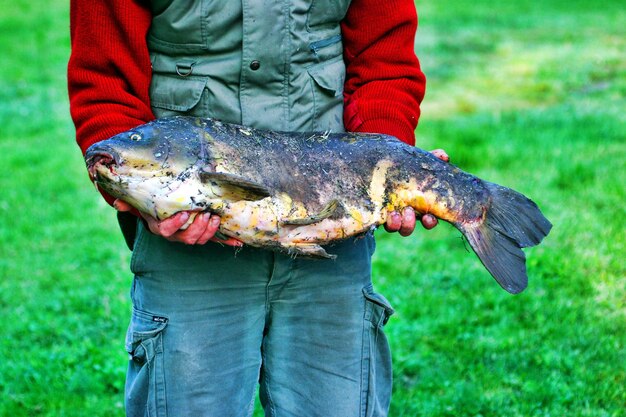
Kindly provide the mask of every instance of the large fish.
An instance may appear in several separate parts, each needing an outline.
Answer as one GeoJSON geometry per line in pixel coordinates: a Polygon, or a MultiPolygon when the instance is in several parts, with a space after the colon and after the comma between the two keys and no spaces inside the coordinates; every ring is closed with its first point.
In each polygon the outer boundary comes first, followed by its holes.
{"type": "Polygon", "coordinates": [[[277,250],[293,255],[332,257],[322,246],[331,242],[360,234],[384,223],[389,212],[409,206],[422,214],[429,213],[452,224],[462,232],[484,265],[504,289],[512,293],[521,292],[527,285],[525,256],[521,248],[537,245],[552,227],[535,203],[516,191],[481,180],[426,152],[386,135],[351,133],[292,133],[257,130],[214,120],[181,116],[159,119],[90,146],[86,154],[86,162],[94,182],[112,196],[125,200],[140,211],[162,219],[182,210],[214,212],[221,216],[220,232],[252,246],[277,250]]]}

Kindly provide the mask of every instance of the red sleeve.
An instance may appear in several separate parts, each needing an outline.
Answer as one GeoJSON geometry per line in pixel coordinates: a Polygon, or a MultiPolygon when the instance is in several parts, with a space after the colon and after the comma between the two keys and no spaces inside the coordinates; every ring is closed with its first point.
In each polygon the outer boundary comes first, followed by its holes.
{"type": "Polygon", "coordinates": [[[413,0],[353,0],[342,24],[342,29],[346,67],[346,81],[344,89],[344,124],[348,131],[370,132],[390,134],[411,145],[415,143],[414,133],[420,113],[419,107],[424,95],[425,87],[425,79],[414,51],[414,40],[417,27],[417,15],[413,0]]]}
{"type": "Polygon", "coordinates": [[[150,106],[148,93],[151,76],[150,60],[146,40],[146,35],[151,22],[151,12],[142,0],[108,0],[104,1],[82,0],[71,0],[70,11],[71,54],[68,66],[68,87],[71,113],[76,129],[77,142],[83,152],[92,144],[154,119],[150,106]]]}

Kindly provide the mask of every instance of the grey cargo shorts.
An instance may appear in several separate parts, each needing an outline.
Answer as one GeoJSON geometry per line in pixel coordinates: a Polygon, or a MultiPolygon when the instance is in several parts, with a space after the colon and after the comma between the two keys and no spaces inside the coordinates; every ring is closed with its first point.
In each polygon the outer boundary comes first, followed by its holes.
{"type": "Polygon", "coordinates": [[[393,310],[384,297],[374,292],[371,281],[371,257],[374,251],[374,238],[370,235],[345,241],[328,248],[329,253],[338,254],[337,260],[294,258],[246,246],[239,251],[213,243],[202,246],[189,246],[169,242],[152,234],[139,222],[131,264],[134,278],[131,294],[133,309],[126,340],[129,362],[126,386],[126,410],[128,416],[172,417],[193,416],[240,417],[251,416],[257,387],[266,416],[285,417],[329,417],[386,416],[391,396],[391,358],[383,327],[393,310]]]}

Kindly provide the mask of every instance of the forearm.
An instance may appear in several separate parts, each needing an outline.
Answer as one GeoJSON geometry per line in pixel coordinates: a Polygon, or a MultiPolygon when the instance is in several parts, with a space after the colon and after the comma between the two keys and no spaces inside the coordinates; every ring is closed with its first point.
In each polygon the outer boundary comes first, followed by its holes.
{"type": "Polygon", "coordinates": [[[70,16],[71,44],[72,50],[68,66],[68,88],[70,103],[70,110],[76,129],[77,142],[83,152],[94,143],[153,119],[148,96],[151,75],[149,55],[146,44],[146,36],[151,20],[150,12],[141,1],[118,0],[95,1],[87,0],[71,0],[70,16]]]}
{"type": "Polygon", "coordinates": [[[347,66],[346,82],[344,90],[345,109],[344,114],[344,123],[347,130],[390,134],[409,144],[415,144],[414,132],[420,113],[419,107],[424,95],[425,79],[414,51],[414,40],[417,23],[417,17],[413,0],[395,0],[383,2],[376,0],[353,0],[342,25],[342,30],[344,41],[344,56],[347,66]]]}

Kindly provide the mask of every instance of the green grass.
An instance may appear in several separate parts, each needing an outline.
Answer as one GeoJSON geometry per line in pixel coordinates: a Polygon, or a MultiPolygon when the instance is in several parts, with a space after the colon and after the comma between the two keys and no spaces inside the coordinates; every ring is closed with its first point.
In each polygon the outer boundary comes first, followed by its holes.
{"type": "MultiPolygon", "coordinates": [[[[551,0],[543,2],[526,0],[509,4],[455,0],[451,2],[417,2],[421,22],[416,46],[428,79],[428,91],[418,132],[418,146],[428,149],[443,146],[456,164],[483,178],[516,188],[536,200],[555,227],[542,246],[527,250],[530,286],[522,295],[509,296],[491,279],[451,226],[442,225],[432,231],[418,231],[405,242],[380,232],[374,270],[376,287],[388,297],[398,312],[386,327],[394,354],[395,385],[391,416],[570,416],[626,416],[626,270],[625,266],[626,102],[626,14],[621,1],[606,1],[600,8],[592,2],[551,0]]],[[[91,187],[74,142],[65,89],[65,66],[69,51],[66,1],[48,2],[45,8],[20,0],[5,6],[0,16],[0,315],[4,319],[0,341],[0,416],[122,416],[122,396],[126,359],[122,343],[128,317],[129,257],[110,210],[91,187]]]]}

